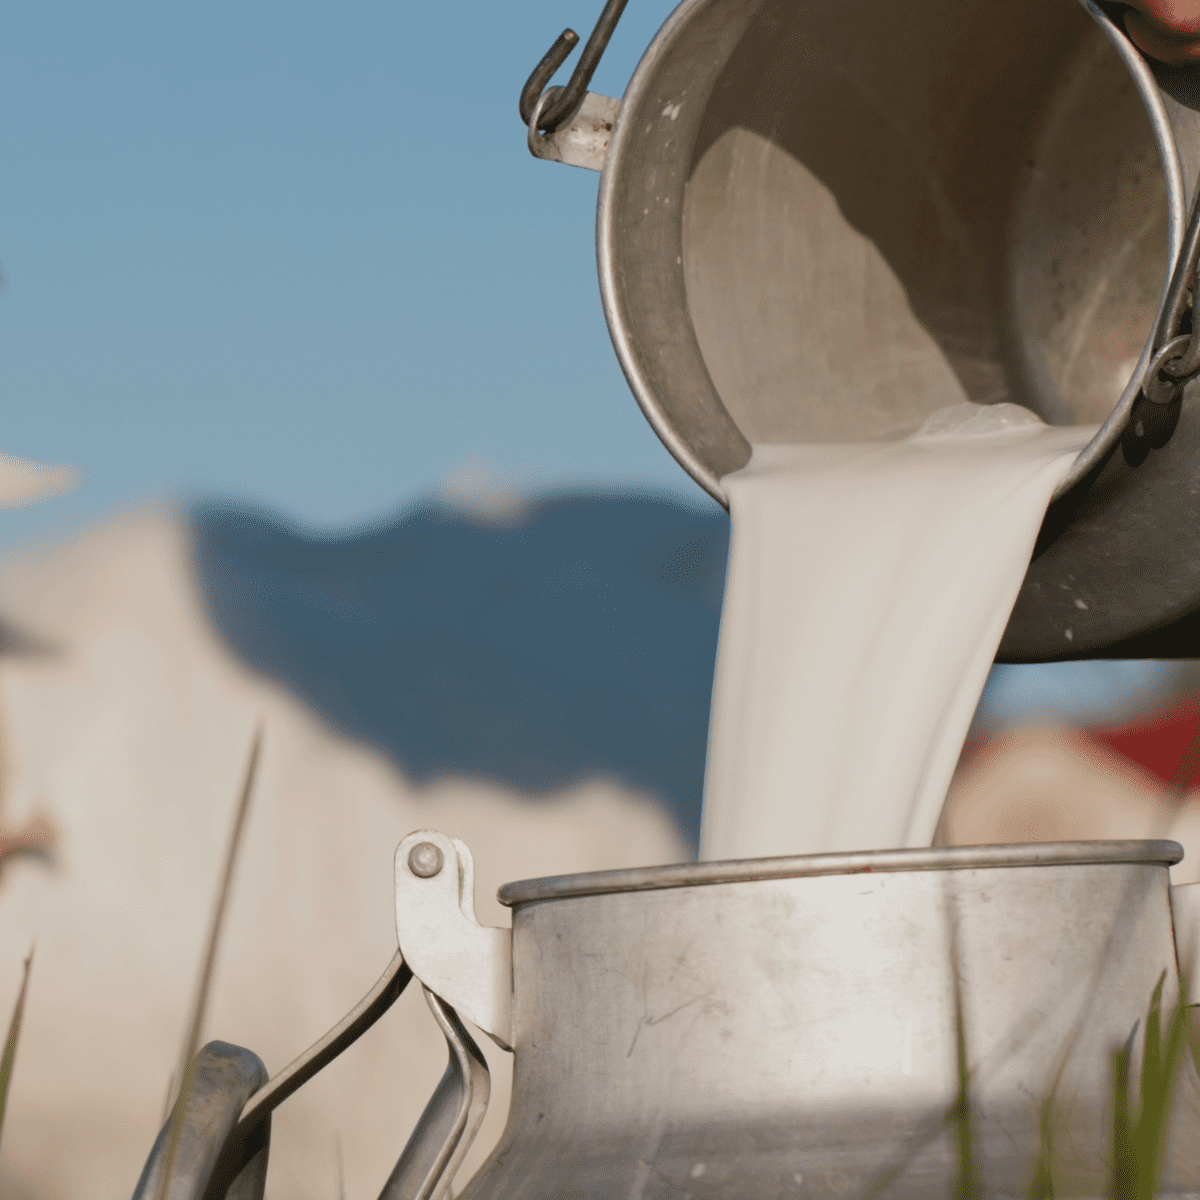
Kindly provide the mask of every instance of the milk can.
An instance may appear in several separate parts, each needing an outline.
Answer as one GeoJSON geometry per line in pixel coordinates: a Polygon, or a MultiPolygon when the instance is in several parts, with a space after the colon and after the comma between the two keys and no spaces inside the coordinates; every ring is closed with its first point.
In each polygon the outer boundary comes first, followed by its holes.
{"type": "MultiPolygon", "coordinates": [[[[1173,842],[1104,842],[869,852],[677,865],[506,884],[499,897],[514,910],[511,930],[482,928],[473,917],[473,860],[463,843],[433,830],[406,837],[396,852],[397,957],[371,995],[337,1028],[265,1087],[254,1055],[216,1042],[201,1057],[201,1093],[189,1103],[168,1197],[261,1197],[271,1110],[386,1011],[413,974],[420,980],[450,1049],[448,1071],[380,1195],[388,1200],[445,1198],[488,1104],[488,1068],[461,1017],[514,1052],[512,1103],[502,1141],[469,1183],[453,1192],[464,1200],[625,1200],[864,1197],[1026,1196],[1038,1165],[1048,1169],[1056,1196],[1102,1196],[1111,1170],[1113,1051],[1136,1038],[1160,982],[1167,1012],[1178,996],[1177,946],[1190,969],[1197,939],[1200,884],[1169,889],[1167,868],[1182,855],[1173,842]]],[[[1186,1058],[1166,1139],[1165,1193],[1200,1191],[1200,1079],[1186,1058]]],[[[136,1196],[154,1197],[170,1123],[154,1149],[136,1196]]]]}

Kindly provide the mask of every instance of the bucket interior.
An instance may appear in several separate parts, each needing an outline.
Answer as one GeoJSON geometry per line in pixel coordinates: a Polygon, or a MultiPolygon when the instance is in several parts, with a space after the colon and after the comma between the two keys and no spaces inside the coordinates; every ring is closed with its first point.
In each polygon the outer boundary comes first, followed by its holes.
{"type": "MultiPolygon", "coordinates": [[[[680,240],[685,312],[656,317],[664,332],[689,324],[692,337],[676,337],[675,358],[696,346],[720,403],[749,442],[884,440],[905,436],[935,409],[960,400],[1021,403],[1054,424],[1101,423],[1116,403],[1151,331],[1168,263],[1166,187],[1149,117],[1124,64],[1075,0],[1027,0],[999,5],[981,0],[929,0],[916,7],[877,0],[851,5],[842,0],[772,0],[747,7],[741,33],[716,70],[702,110],[663,151],[684,158],[680,240]]],[[[702,60],[709,19],[695,22],[694,62],[702,60]]],[[[675,38],[671,58],[689,54],[687,30],[675,38]]]]}

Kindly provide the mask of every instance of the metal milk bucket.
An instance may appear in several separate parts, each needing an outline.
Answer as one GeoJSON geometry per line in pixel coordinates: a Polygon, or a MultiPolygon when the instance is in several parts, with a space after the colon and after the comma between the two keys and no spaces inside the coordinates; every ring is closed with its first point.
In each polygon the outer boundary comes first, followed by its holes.
{"type": "MultiPolygon", "coordinates": [[[[1188,184],[1197,177],[1194,73],[1149,65],[1105,10],[1086,0],[927,0],[918,6],[871,0],[684,0],[647,49],[620,102],[582,92],[602,39],[566,91],[542,88],[571,45],[562,46],[533,74],[522,98],[531,149],[540,156],[603,168],[596,225],[601,289],[613,343],[636,398],[659,437],[698,483],[724,503],[720,477],[747,462],[750,442],[869,440],[903,436],[938,407],[961,400],[1021,402],[1053,424],[1103,423],[1053,505],[1001,649],[1001,658],[1035,660],[1092,654],[1200,606],[1200,501],[1191,482],[1200,443],[1200,421],[1190,397],[1152,404],[1140,391],[1152,348],[1170,339],[1163,323],[1168,284],[1185,238],[1188,184]],[[1086,612],[1072,603],[1080,587],[1089,592],[1086,612]]],[[[596,36],[606,36],[622,3],[611,0],[596,36]]]]}
{"type": "MultiPolygon", "coordinates": [[[[1166,865],[1179,852],[1163,842],[835,855],[663,868],[508,885],[500,895],[513,906],[514,1078],[511,1118],[500,1147],[462,1195],[467,1200],[511,1197],[772,1198],[794,1196],[947,1196],[959,1171],[960,1099],[964,1099],[976,1155],[971,1195],[1025,1195],[1037,1152],[1040,1104],[1052,1096],[1061,1143],[1070,1147],[1059,1182],[1096,1196],[1105,1191],[1113,1046],[1129,1037],[1161,972],[1174,970],[1166,865]]],[[[1193,1089],[1167,1187],[1191,1191],[1200,1180],[1200,1109],[1193,1089]]]]}
{"type": "MultiPolygon", "coordinates": [[[[270,1110],[384,1013],[413,973],[421,981],[450,1050],[448,1071],[381,1194],[389,1200],[445,1198],[488,1103],[488,1070],[460,1015],[515,1053],[511,1114],[499,1145],[459,1195],[462,1199],[725,1200],[815,1196],[864,1197],[1025,1196],[1048,1127],[1053,1129],[1052,1183],[1058,1196],[1105,1194],[1110,1164],[1114,1053],[1146,1019],[1152,991],[1165,974],[1166,1010],[1178,990],[1175,936],[1187,952],[1196,940],[1199,885],[1169,890],[1167,868],[1182,852],[1171,842],[1119,842],[872,852],[656,867],[508,884],[499,895],[513,910],[512,930],[481,928],[473,918],[473,866],[465,845],[440,833],[421,830],[402,841],[395,858],[399,956],[355,1013],[264,1087],[253,1055],[215,1042],[201,1055],[202,1080],[218,1079],[192,1105],[167,1193],[172,1199],[262,1196],[270,1110]]],[[[1200,1191],[1200,1082],[1189,1059],[1177,1089],[1162,1187],[1173,1194],[1200,1191]]],[[[153,1197],[168,1126],[151,1157],[136,1196],[153,1197]]]]}

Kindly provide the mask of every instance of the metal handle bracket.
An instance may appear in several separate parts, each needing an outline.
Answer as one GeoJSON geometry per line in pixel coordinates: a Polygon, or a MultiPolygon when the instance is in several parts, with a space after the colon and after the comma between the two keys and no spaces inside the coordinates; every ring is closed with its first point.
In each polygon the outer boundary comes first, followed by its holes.
{"type": "Polygon", "coordinates": [[[480,926],[474,912],[474,871],[471,853],[462,842],[435,831],[418,831],[405,838],[397,849],[395,861],[397,933],[401,954],[415,976],[429,989],[494,1039],[502,1048],[511,1050],[512,1029],[511,998],[512,989],[511,930],[480,926]]]}
{"type": "Polygon", "coordinates": [[[380,1196],[380,1200],[448,1200],[452,1183],[482,1123],[490,1094],[490,1075],[484,1057],[452,1008],[426,988],[426,1000],[446,1039],[449,1053],[447,1069],[380,1196]]]}
{"type": "Polygon", "coordinates": [[[538,119],[550,93],[546,92],[538,101],[528,126],[528,146],[534,157],[598,171],[603,169],[620,105],[620,100],[597,93],[588,92],[574,115],[554,132],[542,134],[538,132],[538,119]]]}

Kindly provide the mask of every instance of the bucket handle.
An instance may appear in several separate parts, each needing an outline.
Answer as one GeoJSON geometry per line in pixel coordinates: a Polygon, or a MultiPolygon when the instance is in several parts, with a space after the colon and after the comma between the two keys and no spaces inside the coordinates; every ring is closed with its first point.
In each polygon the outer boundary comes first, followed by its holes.
{"type": "Polygon", "coordinates": [[[160,1186],[174,1112],[160,1132],[133,1196],[138,1200],[221,1200],[263,1200],[272,1111],[363,1034],[390,1009],[415,974],[423,985],[426,1000],[447,1042],[449,1061],[445,1072],[381,1193],[381,1200],[443,1200],[480,1126],[490,1097],[490,1073],[480,1049],[465,1028],[456,1007],[507,1050],[511,1039],[511,931],[480,926],[473,912],[474,862],[465,844],[433,831],[420,831],[405,839],[396,852],[398,951],[371,990],[344,1019],[268,1082],[262,1062],[248,1050],[216,1041],[197,1054],[194,1085],[177,1104],[187,1100],[167,1187],[160,1186]]]}
{"type": "MultiPolygon", "coordinates": [[[[250,1050],[215,1041],[200,1049],[195,1059],[194,1082],[186,1098],[182,1094],[175,1107],[186,1100],[170,1175],[162,1195],[171,1200],[262,1200],[268,1151],[271,1111],[361,1036],[393,1005],[413,976],[398,950],[383,974],[359,1004],[331,1030],[268,1082],[266,1068],[250,1050]]],[[[132,1200],[156,1200],[160,1192],[160,1175],[165,1165],[167,1137],[175,1114],[174,1109],[156,1140],[132,1200]]]]}
{"type": "Polygon", "coordinates": [[[602,12],[565,88],[555,87],[547,94],[542,91],[579,41],[579,36],[570,27],[564,30],[539,62],[524,84],[519,99],[519,112],[523,124],[529,127],[536,117],[533,132],[555,133],[578,112],[587,94],[589,84],[628,0],[607,0],[602,12]],[[538,109],[539,98],[545,100],[543,107],[538,109]]]}
{"type": "Polygon", "coordinates": [[[215,1178],[225,1179],[218,1194],[232,1200],[263,1200],[270,1132],[269,1117],[256,1123],[251,1140],[241,1142],[243,1153],[230,1174],[231,1160],[223,1152],[230,1141],[246,1100],[267,1081],[267,1071],[259,1058],[247,1049],[215,1040],[204,1046],[193,1060],[190,1086],[183,1089],[155,1142],[133,1194],[133,1200],[204,1200],[215,1178]]]}
{"type": "Polygon", "coordinates": [[[481,1052],[453,1008],[426,987],[425,998],[447,1041],[450,1054],[447,1069],[423,1113],[380,1196],[380,1200],[441,1200],[448,1195],[449,1187],[481,1125],[490,1095],[490,1072],[481,1052]]]}
{"type": "MultiPolygon", "coordinates": [[[[174,1111],[160,1131],[133,1195],[133,1200],[156,1200],[160,1194],[168,1200],[263,1200],[269,1145],[271,1112],[370,1028],[393,1005],[414,975],[399,952],[365,998],[333,1029],[269,1081],[263,1063],[249,1049],[211,1041],[196,1055],[193,1086],[176,1104],[185,1103],[169,1176],[164,1187],[161,1180],[174,1111]]],[[[448,1044],[449,1066],[415,1128],[381,1194],[381,1200],[442,1200],[478,1131],[490,1096],[490,1074],[481,1052],[452,1007],[425,988],[426,1000],[448,1044]]]]}

